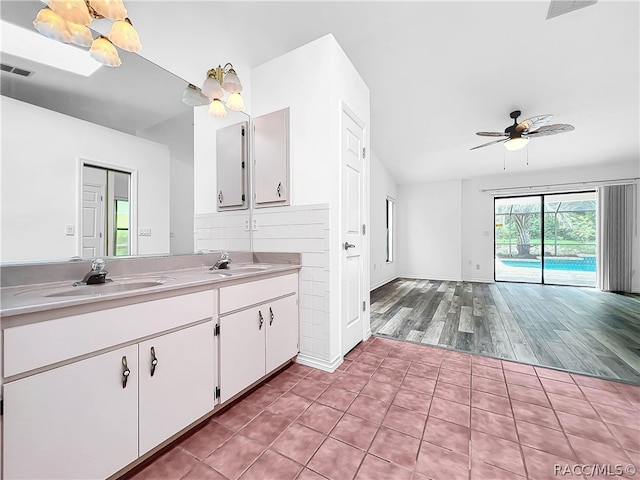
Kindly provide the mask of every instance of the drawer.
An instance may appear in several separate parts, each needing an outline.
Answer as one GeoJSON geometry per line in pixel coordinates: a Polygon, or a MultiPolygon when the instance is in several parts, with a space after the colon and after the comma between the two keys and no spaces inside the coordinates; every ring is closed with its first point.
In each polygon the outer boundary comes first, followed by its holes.
{"type": "Polygon", "coordinates": [[[261,280],[220,288],[220,315],[250,306],[259,304],[275,298],[298,292],[298,274],[294,273],[278,277],[261,280]]]}
{"type": "Polygon", "coordinates": [[[10,328],[4,329],[4,377],[10,376],[40,368],[116,345],[129,342],[204,319],[213,318],[215,310],[215,299],[214,290],[210,290],[130,305],[10,328]]]}

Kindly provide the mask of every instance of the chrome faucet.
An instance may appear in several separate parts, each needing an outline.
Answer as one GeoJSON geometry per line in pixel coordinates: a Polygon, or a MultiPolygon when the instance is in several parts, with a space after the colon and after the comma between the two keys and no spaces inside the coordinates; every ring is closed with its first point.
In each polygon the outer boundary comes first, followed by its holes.
{"type": "Polygon", "coordinates": [[[106,276],[108,273],[105,269],[106,263],[104,259],[100,258],[94,258],[91,263],[91,270],[84,277],[82,281],[73,282],[73,286],[88,285],[101,284],[112,281],[111,279],[107,279],[106,276]]]}
{"type": "Polygon", "coordinates": [[[222,252],[219,259],[216,262],[209,270],[228,269],[229,265],[232,261],[230,257],[228,252],[222,252]]]}

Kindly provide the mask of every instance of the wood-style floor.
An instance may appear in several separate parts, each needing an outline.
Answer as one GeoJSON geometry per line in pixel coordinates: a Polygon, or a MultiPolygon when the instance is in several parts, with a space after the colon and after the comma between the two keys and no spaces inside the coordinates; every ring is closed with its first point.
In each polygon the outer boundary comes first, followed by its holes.
{"type": "Polygon", "coordinates": [[[371,328],[375,335],[448,348],[468,352],[640,384],[640,296],[613,294],[590,288],[509,283],[492,284],[405,279],[397,279],[371,292],[371,328]]]}

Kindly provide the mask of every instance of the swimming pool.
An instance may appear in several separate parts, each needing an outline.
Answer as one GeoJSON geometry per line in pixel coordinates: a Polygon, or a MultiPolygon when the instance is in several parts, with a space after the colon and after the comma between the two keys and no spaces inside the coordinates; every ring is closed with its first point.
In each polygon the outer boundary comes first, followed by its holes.
{"type": "MultiPolygon", "coordinates": [[[[576,258],[546,258],[544,264],[545,269],[554,270],[565,270],[596,272],[595,257],[578,257],[576,258]]],[[[541,260],[517,260],[501,259],[500,261],[505,265],[514,267],[529,268],[541,268],[541,260]]]]}

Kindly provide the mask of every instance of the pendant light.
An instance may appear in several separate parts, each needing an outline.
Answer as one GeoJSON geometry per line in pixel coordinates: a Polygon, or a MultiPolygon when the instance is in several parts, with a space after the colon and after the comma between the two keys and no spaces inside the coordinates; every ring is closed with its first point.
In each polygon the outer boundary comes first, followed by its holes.
{"type": "Polygon", "coordinates": [[[124,50],[138,53],[142,48],[137,32],[133,27],[129,19],[125,18],[125,19],[114,22],[107,36],[113,44],[124,50]]]}
{"type": "Polygon", "coordinates": [[[117,51],[113,44],[105,36],[100,36],[94,40],[89,51],[90,56],[99,62],[106,66],[115,67],[122,65],[117,51]]]}

